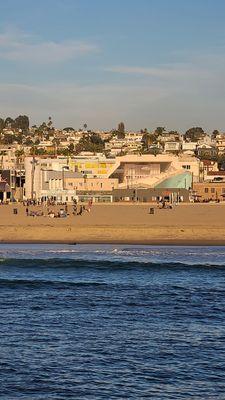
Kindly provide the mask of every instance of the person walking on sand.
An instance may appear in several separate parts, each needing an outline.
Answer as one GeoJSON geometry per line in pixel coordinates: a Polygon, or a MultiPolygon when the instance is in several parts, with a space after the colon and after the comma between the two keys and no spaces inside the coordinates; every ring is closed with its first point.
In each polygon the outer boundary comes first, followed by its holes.
{"type": "Polygon", "coordinates": [[[29,210],[27,206],[26,208],[26,216],[30,215],[29,214],[29,210]]]}
{"type": "Polygon", "coordinates": [[[83,212],[83,206],[81,204],[79,212],[76,214],[79,215],[81,216],[83,212]]]}
{"type": "Polygon", "coordinates": [[[91,198],[88,202],[88,207],[87,211],[90,212],[91,210],[92,205],[92,201],[91,198]]]}

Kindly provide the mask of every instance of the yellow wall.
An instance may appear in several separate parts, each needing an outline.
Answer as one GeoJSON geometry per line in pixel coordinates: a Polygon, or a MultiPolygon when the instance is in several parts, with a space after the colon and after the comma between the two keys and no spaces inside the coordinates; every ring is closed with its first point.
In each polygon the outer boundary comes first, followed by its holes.
{"type": "Polygon", "coordinates": [[[97,161],[99,160],[90,160],[78,161],[70,159],[69,161],[69,165],[70,169],[75,170],[79,172],[84,171],[88,171],[88,174],[95,175],[107,175],[112,166],[112,163],[102,162],[97,161]]]}

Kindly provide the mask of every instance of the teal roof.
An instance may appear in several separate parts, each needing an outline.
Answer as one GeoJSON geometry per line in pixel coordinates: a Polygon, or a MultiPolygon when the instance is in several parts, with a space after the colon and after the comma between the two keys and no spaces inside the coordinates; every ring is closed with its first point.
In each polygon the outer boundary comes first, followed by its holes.
{"type": "Polygon", "coordinates": [[[188,188],[192,187],[192,174],[189,172],[184,171],[186,172],[182,173],[181,173],[174,176],[166,179],[154,187],[157,188],[181,188],[190,189],[188,188]]]}

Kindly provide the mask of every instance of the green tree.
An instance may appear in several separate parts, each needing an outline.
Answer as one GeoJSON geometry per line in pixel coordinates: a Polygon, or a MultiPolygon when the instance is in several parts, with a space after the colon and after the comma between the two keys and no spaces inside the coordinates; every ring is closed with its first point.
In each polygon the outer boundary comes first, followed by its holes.
{"type": "Polygon", "coordinates": [[[62,129],[67,132],[72,131],[74,131],[74,128],[72,127],[67,127],[62,129]]]}
{"type": "Polygon", "coordinates": [[[98,134],[94,133],[88,133],[81,138],[79,142],[76,146],[76,154],[78,154],[83,151],[87,151],[95,153],[98,152],[103,152],[104,148],[105,148],[105,144],[104,142],[98,134]]]}
{"type": "Polygon", "coordinates": [[[144,133],[142,137],[142,152],[145,153],[149,153],[149,147],[154,144],[157,144],[157,135],[154,133],[150,133],[146,132],[148,133],[144,133]]]}
{"type": "Polygon", "coordinates": [[[100,146],[104,145],[104,142],[98,134],[94,133],[90,136],[90,140],[93,145],[100,145],[100,146]]]}
{"type": "Polygon", "coordinates": [[[16,150],[15,153],[16,158],[22,158],[24,155],[24,150],[22,149],[20,150],[16,150]]]}
{"type": "Polygon", "coordinates": [[[70,143],[68,147],[68,150],[69,154],[73,154],[75,150],[75,147],[73,143],[70,143]]]}
{"type": "Polygon", "coordinates": [[[125,137],[125,132],[119,132],[118,130],[117,134],[117,138],[120,139],[124,139],[125,137]]]}
{"type": "Polygon", "coordinates": [[[14,120],[13,125],[13,127],[17,129],[21,129],[24,133],[25,132],[29,130],[29,120],[28,116],[24,115],[20,115],[14,120]]]}
{"type": "Polygon", "coordinates": [[[32,146],[30,150],[30,155],[42,155],[46,154],[46,153],[45,149],[41,148],[37,148],[36,146],[32,146]]]}
{"type": "Polygon", "coordinates": [[[5,120],[5,127],[8,128],[12,128],[13,127],[14,121],[11,117],[7,117],[5,120]]]}
{"type": "Polygon", "coordinates": [[[33,145],[33,142],[31,138],[29,137],[27,137],[24,142],[25,147],[26,146],[30,146],[33,145]]]}
{"type": "Polygon", "coordinates": [[[39,127],[38,129],[41,131],[47,130],[47,126],[46,122],[42,122],[42,123],[39,127]]]}
{"type": "Polygon", "coordinates": [[[118,125],[118,132],[122,134],[126,133],[125,132],[125,126],[124,122],[120,122],[118,125]]]}
{"type": "Polygon", "coordinates": [[[218,164],[218,168],[219,170],[223,170],[224,172],[225,168],[225,154],[220,154],[219,156],[218,154],[217,160],[218,164]]]}
{"type": "Polygon", "coordinates": [[[0,132],[2,132],[5,127],[5,123],[4,119],[0,118],[0,132]]]}
{"type": "Polygon", "coordinates": [[[49,116],[47,126],[49,126],[47,127],[51,129],[53,123],[52,120],[51,116],[49,116]]]}
{"type": "Polygon", "coordinates": [[[170,131],[169,130],[168,135],[175,136],[175,140],[178,141],[179,141],[180,137],[180,135],[178,131],[172,131],[174,130],[170,131]]]}
{"type": "Polygon", "coordinates": [[[202,128],[200,127],[194,127],[187,130],[184,136],[184,139],[187,141],[196,142],[202,138],[206,136],[206,134],[202,128]]]}
{"type": "Polygon", "coordinates": [[[157,136],[162,135],[165,131],[165,127],[157,127],[154,132],[155,135],[157,136]]]}
{"type": "Polygon", "coordinates": [[[3,144],[7,145],[11,145],[14,141],[14,135],[10,134],[5,134],[3,140],[3,144]]]}
{"type": "Polygon", "coordinates": [[[213,130],[212,135],[211,134],[212,139],[215,139],[218,134],[219,136],[219,131],[217,130],[213,130]]]}
{"type": "Polygon", "coordinates": [[[153,134],[148,133],[144,133],[142,137],[142,144],[144,148],[148,149],[149,146],[153,143],[154,143],[155,137],[153,134]]]}
{"type": "Polygon", "coordinates": [[[60,144],[60,139],[59,138],[55,138],[52,140],[53,146],[54,144],[54,149],[55,155],[58,155],[58,148],[60,144]]]}
{"type": "Polygon", "coordinates": [[[24,143],[23,142],[23,137],[24,137],[22,133],[18,133],[20,134],[16,135],[16,139],[15,137],[17,143],[20,144],[24,143]]]}

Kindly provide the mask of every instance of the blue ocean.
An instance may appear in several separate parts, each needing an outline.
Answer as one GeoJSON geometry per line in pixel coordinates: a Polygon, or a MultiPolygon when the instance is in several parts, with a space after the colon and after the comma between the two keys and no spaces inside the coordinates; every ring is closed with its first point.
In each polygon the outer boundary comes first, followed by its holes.
{"type": "Polygon", "coordinates": [[[225,399],[225,247],[193,247],[106,245],[2,245],[0,247],[0,399],[13,400],[122,399],[144,399],[169,400],[181,399],[208,400],[225,399]]]}

